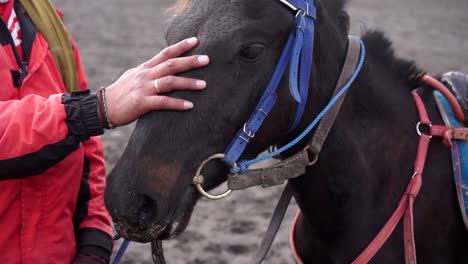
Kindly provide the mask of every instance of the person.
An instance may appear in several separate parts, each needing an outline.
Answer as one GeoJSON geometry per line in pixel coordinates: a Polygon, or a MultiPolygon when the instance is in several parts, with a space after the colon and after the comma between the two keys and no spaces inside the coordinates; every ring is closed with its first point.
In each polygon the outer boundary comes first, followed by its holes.
{"type": "Polygon", "coordinates": [[[167,97],[164,93],[180,89],[200,90],[206,87],[205,81],[175,76],[177,73],[204,66],[210,62],[206,55],[178,57],[198,44],[197,38],[191,38],[166,48],[153,58],[133,69],[126,71],[115,83],[95,93],[88,89],[78,50],[73,42],[73,47],[79,79],[79,92],[67,93],[58,68],[44,38],[31,21],[18,0],[0,0],[0,198],[0,259],[5,263],[108,263],[112,247],[111,237],[112,233],[110,217],[104,206],[103,195],[105,184],[105,173],[102,142],[99,136],[104,133],[104,128],[112,128],[128,124],[149,111],[162,109],[187,110],[193,107],[192,103],[183,99],[167,97]]]}

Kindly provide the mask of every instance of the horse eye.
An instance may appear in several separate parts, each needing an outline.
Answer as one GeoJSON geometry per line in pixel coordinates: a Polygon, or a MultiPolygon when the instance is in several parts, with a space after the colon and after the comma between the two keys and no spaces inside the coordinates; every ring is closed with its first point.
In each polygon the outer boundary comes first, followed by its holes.
{"type": "Polygon", "coordinates": [[[245,48],[240,52],[240,56],[244,59],[251,61],[255,60],[260,57],[264,49],[264,45],[260,44],[253,44],[245,48]]]}

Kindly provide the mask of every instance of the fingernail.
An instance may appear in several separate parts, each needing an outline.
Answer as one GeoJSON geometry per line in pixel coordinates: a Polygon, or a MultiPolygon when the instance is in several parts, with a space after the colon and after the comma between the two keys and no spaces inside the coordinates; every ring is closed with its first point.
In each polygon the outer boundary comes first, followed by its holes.
{"type": "Polygon", "coordinates": [[[185,101],[184,103],[184,107],[185,109],[189,109],[193,108],[193,103],[191,102],[185,101]]]}
{"type": "Polygon", "coordinates": [[[197,87],[201,88],[205,88],[206,86],[206,82],[202,80],[197,80],[196,83],[197,87]]]}
{"type": "Polygon", "coordinates": [[[197,38],[195,37],[191,37],[193,38],[190,38],[186,41],[190,44],[195,44],[197,42],[197,38]]]}
{"type": "Polygon", "coordinates": [[[209,57],[205,55],[200,56],[198,57],[198,61],[202,64],[207,64],[209,61],[209,57]]]}

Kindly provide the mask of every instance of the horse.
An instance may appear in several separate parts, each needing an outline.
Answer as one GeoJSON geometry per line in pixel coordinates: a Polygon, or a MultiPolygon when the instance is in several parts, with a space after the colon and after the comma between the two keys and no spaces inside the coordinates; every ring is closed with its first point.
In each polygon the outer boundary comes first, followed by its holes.
{"type": "MultiPolygon", "coordinates": [[[[136,127],[122,156],[109,176],[105,194],[106,205],[113,218],[117,231],[125,238],[140,242],[172,238],[184,231],[196,204],[201,195],[193,183],[195,172],[201,163],[215,153],[222,153],[255,108],[274,71],[290,32],[296,29],[295,13],[276,0],[193,0],[183,2],[165,35],[169,44],[194,35],[200,39],[200,44],[187,54],[208,54],[212,60],[208,67],[187,72],[182,75],[206,80],[209,86],[204,92],[172,91],[171,96],[187,98],[196,104],[194,109],[184,113],[170,111],[149,113],[138,120],[136,127]]],[[[303,176],[289,180],[291,191],[301,211],[296,223],[293,235],[297,253],[304,263],[350,263],[365,249],[393,213],[414,172],[413,161],[418,149],[418,135],[415,128],[418,121],[418,113],[410,91],[420,86],[419,93],[434,124],[443,124],[430,88],[421,81],[424,73],[414,62],[397,57],[389,40],[380,31],[368,31],[361,37],[366,49],[366,56],[359,74],[349,89],[316,163],[306,168],[303,176]]],[[[297,110],[297,100],[291,93],[287,76],[282,78],[277,91],[277,103],[242,155],[242,159],[252,159],[273,145],[283,146],[302,133],[327,104],[332,96],[346,56],[348,44],[349,19],[343,0],[316,0],[316,17],[314,54],[304,114],[295,128],[291,130],[297,110]]],[[[451,163],[449,151],[440,140],[435,140],[431,143],[423,179],[424,183],[414,206],[414,225],[416,242],[417,260],[422,263],[468,263],[468,255],[464,251],[468,245],[468,236],[461,216],[451,172],[451,163]]],[[[382,248],[372,259],[373,263],[400,263],[404,261],[403,228],[400,224],[382,248]]],[[[231,168],[220,162],[211,160],[203,169],[203,189],[210,190],[226,181],[231,168]]],[[[285,160],[305,148],[312,134],[308,135],[281,155],[285,160]]]]}

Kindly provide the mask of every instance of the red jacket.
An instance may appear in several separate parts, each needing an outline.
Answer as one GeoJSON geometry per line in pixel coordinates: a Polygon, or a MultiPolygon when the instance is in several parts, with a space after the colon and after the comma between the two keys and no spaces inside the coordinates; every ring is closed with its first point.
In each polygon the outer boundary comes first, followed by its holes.
{"type": "MultiPolygon", "coordinates": [[[[75,96],[67,94],[54,60],[42,35],[37,32],[32,43],[32,50],[28,65],[28,73],[18,89],[14,84],[14,72],[20,70],[11,45],[0,45],[0,231],[0,263],[71,263],[77,252],[97,255],[108,259],[112,245],[111,238],[112,229],[110,217],[104,206],[103,195],[105,184],[105,172],[102,143],[100,137],[93,137],[86,125],[87,121],[81,118],[83,109],[81,98],[90,92],[84,92],[75,96]]],[[[75,46],[75,55],[80,77],[80,87],[83,91],[87,86],[78,51],[75,46]]]]}

